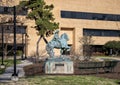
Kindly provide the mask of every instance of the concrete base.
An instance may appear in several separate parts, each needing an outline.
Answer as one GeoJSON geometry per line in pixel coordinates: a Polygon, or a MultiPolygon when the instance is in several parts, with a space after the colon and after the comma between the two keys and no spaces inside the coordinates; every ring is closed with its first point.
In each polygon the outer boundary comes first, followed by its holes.
{"type": "Polygon", "coordinates": [[[45,64],[45,73],[48,74],[73,74],[74,73],[73,66],[73,62],[71,60],[62,58],[54,58],[52,59],[48,59],[45,64]]]}
{"type": "Polygon", "coordinates": [[[2,69],[5,68],[5,65],[0,65],[1,70],[2,69]]]}
{"type": "Polygon", "coordinates": [[[13,81],[18,81],[19,80],[18,76],[12,76],[11,79],[13,81]]]}

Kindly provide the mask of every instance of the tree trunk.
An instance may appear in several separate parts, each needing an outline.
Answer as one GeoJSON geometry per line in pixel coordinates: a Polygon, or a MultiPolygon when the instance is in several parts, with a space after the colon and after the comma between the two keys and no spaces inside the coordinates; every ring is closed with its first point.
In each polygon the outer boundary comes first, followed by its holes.
{"type": "Polygon", "coordinates": [[[43,39],[47,45],[48,42],[47,39],[43,36],[43,39]]]}
{"type": "Polygon", "coordinates": [[[36,56],[39,56],[39,43],[42,37],[46,44],[48,43],[48,42],[45,37],[41,35],[38,40],[37,43],[36,52],[36,56]]]}
{"type": "Polygon", "coordinates": [[[39,55],[39,43],[42,38],[43,38],[44,41],[47,45],[48,42],[44,36],[42,35],[41,35],[38,40],[37,42],[36,53],[36,58],[38,61],[39,55]]]}
{"type": "Polygon", "coordinates": [[[39,56],[39,43],[41,39],[43,36],[41,35],[38,40],[37,43],[36,52],[36,56],[39,56]]]}
{"type": "Polygon", "coordinates": [[[4,50],[4,58],[7,59],[7,47],[8,45],[6,43],[4,50]]]}

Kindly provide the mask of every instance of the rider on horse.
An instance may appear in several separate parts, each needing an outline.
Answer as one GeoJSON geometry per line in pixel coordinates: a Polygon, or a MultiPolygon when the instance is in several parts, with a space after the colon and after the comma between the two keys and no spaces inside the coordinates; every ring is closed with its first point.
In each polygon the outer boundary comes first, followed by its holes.
{"type": "Polygon", "coordinates": [[[67,42],[69,39],[66,33],[64,33],[60,36],[62,37],[59,37],[59,30],[57,30],[54,32],[54,36],[53,39],[49,42],[48,43],[46,47],[47,52],[51,58],[54,57],[54,51],[53,50],[54,48],[61,49],[60,52],[62,56],[63,51],[69,51],[70,49],[70,48],[67,43],[67,42]]]}
{"type": "Polygon", "coordinates": [[[61,45],[61,40],[59,36],[59,30],[55,30],[53,39],[51,40],[54,41],[58,41],[61,45]]]}

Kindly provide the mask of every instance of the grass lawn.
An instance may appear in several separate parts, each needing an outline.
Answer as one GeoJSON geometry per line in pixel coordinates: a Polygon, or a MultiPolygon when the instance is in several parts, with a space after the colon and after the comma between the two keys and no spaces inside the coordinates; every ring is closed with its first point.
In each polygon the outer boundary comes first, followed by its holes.
{"type": "Polygon", "coordinates": [[[42,76],[33,76],[19,79],[19,81],[17,82],[10,82],[9,84],[7,83],[2,83],[4,84],[1,83],[0,85],[119,85],[118,82],[119,84],[120,80],[116,80],[104,78],[97,77],[91,76],[80,76],[76,75],[72,76],[56,76],[58,75],[54,76],[46,76],[40,75],[42,76]]]}
{"type": "MultiPolygon", "coordinates": [[[[8,67],[13,65],[13,59],[7,59],[3,61],[5,62],[4,63],[5,67],[8,67]]],[[[5,70],[5,68],[3,69],[0,68],[0,74],[2,74],[5,70]]],[[[20,63],[20,60],[17,60],[16,64],[17,62],[17,64],[20,63]]],[[[2,61],[0,59],[0,65],[2,61]]]]}

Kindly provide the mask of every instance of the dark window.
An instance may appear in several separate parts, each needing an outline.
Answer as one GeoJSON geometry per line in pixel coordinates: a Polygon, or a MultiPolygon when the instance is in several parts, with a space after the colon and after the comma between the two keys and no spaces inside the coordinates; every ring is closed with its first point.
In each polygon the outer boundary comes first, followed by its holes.
{"type": "MultiPolygon", "coordinates": [[[[0,14],[7,14],[11,15],[13,12],[13,7],[1,6],[0,7],[0,14]]],[[[26,15],[27,13],[27,9],[24,8],[24,9],[18,11],[17,14],[18,15],[26,15]]]]}
{"type": "Polygon", "coordinates": [[[0,6],[0,14],[12,14],[10,13],[12,8],[13,7],[5,7],[7,6],[3,7],[5,6],[0,6]]]}
{"type": "MultiPolygon", "coordinates": [[[[4,47],[6,44],[7,48],[3,48],[6,49],[8,53],[7,56],[13,56],[14,55],[14,51],[12,50],[13,48],[13,44],[6,43],[8,44],[4,43],[4,47]],[[8,52],[9,51],[11,52],[8,52]]],[[[17,55],[19,55],[19,57],[22,52],[23,47],[22,44],[17,44],[16,47],[17,45],[16,54],[17,55]]],[[[3,43],[0,43],[0,56],[2,56],[2,49],[1,44],[3,43]]]]}
{"type": "Polygon", "coordinates": [[[103,49],[103,45],[92,45],[93,51],[94,52],[104,52],[103,49]]]}
{"type": "Polygon", "coordinates": [[[83,29],[83,35],[96,36],[107,36],[111,37],[109,36],[114,37],[114,36],[119,37],[120,35],[120,30],[106,30],[92,29],[83,29]]]}
{"type": "Polygon", "coordinates": [[[7,13],[8,11],[8,7],[4,7],[4,12],[7,13]]]}
{"type": "Polygon", "coordinates": [[[82,12],[66,11],[61,11],[61,17],[64,18],[78,19],[84,19],[97,20],[102,20],[115,21],[120,21],[120,14],[108,14],[96,13],[82,12]]]}
{"type": "Polygon", "coordinates": [[[4,8],[2,7],[0,7],[0,12],[1,14],[4,10],[4,8]]]}
{"type": "Polygon", "coordinates": [[[98,55],[96,56],[101,55],[106,55],[104,53],[105,51],[103,49],[103,45],[92,45],[92,48],[93,54],[91,54],[95,56],[98,55]]]}

